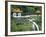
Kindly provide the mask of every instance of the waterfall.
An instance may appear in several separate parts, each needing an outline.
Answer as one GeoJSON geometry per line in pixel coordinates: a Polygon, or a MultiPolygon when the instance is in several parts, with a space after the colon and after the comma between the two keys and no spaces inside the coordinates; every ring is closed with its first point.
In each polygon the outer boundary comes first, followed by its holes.
{"type": "Polygon", "coordinates": [[[39,31],[39,29],[38,25],[34,22],[32,23],[37,27],[37,31],[39,31]]]}
{"type": "Polygon", "coordinates": [[[39,30],[39,28],[37,24],[33,21],[35,19],[27,19],[34,24],[31,24],[34,26],[32,26],[35,31],[35,25],[37,29],[38,32],[39,30]]]}

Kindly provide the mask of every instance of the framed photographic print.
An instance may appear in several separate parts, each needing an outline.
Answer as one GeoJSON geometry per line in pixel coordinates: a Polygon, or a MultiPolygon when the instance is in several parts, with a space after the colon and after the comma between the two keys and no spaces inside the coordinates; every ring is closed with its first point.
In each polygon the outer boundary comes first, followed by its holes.
{"type": "Polygon", "coordinates": [[[20,2],[18,1],[19,2],[15,1],[11,2],[13,1],[8,1],[7,3],[6,1],[5,9],[6,7],[5,14],[6,18],[5,16],[6,20],[5,18],[5,35],[16,35],[14,36],[19,35],[31,35],[44,34],[45,32],[45,27],[44,29],[45,25],[45,21],[44,23],[45,19],[45,4],[44,3],[32,2],[20,2]]]}

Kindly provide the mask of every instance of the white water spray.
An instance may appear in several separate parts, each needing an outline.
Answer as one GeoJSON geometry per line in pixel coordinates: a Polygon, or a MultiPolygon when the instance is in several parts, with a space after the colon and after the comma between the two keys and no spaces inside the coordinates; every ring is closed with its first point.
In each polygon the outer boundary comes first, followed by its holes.
{"type": "Polygon", "coordinates": [[[35,25],[37,27],[37,31],[39,31],[39,27],[38,26],[33,20],[36,20],[34,19],[28,19],[29,21],[33,23],[34,31],[35,29],[35,25]]]}

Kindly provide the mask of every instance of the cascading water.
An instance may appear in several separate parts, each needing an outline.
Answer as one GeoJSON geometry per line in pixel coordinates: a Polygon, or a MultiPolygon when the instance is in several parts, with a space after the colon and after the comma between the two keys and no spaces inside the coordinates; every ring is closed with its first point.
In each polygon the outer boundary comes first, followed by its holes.
{"type": "MultiPolygon", "coordinates": [[[[33,31],[35,31],[35,25],[37,29],[37,31],[39,31],[39,27],[38,26],[33,20],[36,20],[34,19],[26,19],[28,20],[33,23],[32,24],[33,31]]],[[[15,18],[20,18],[18,17],[23,18],[27,18],[31,16],[21,16],[19,13],[18,15],[20,16],[15,18]]]]}
{"type": "Polygon", "coordinates": [[[32,25],[34,32],[35,30],[35,25],[37,27],[37,31],[39,31],[39,28],[37,24],[33,21],[35,19],[27,19],[34,24],[32,24],[33,26],[32,25]]]}

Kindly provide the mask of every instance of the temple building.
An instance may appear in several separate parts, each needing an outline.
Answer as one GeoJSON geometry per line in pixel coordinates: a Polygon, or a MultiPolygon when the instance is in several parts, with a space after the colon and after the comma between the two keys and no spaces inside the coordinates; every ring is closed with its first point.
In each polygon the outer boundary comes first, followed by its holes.
{"type": "Polygon", "coordinates": [[[19,8],[16,8],[12,10],[13,14],[13,17],[20,16],[22,15],[20,14],[24,11],[19,8]]]}

